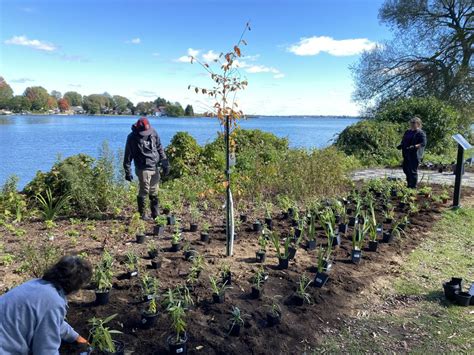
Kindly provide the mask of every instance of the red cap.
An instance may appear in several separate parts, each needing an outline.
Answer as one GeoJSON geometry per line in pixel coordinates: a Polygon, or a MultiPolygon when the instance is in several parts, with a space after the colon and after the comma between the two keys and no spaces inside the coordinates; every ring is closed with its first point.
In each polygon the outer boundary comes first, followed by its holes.
{"type": "Polygon", "coordinates": [[[145,131],[150,129],[150,124],[147,118],[145,117],[140,117],[142,118],[138,119],[134,126],[136,127],[137,131],[145,131]]]}

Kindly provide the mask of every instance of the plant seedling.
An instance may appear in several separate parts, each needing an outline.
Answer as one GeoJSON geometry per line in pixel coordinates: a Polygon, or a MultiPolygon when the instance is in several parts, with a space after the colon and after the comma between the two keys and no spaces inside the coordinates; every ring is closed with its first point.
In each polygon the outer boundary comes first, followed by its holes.
{"type": "Polygon", "coordinates": [[[116,345],[112,338],[112,334],[121,334],[121,332],[116,330],[112,330],[105,325],[115,318],[118,314],[114,314],[104,319],[93,317],[88,321],[91,326],[89,334],[89,341],[92,347],[97,350],[102,352],[115,353],[117,349],[116,350],[116,345]]]}
{"type": "Polygon", "coordinates": [[[307,277],[306,273],[303,273],[300,278],[298,284],[296,292],[296,301],[299,305],[303,305],[304,302],[311,303],[311,296],[307,291],[309,285],[313,282],[307,277]]]}
{"type": "Polygon", "coordinates": [[[163,227],[167,225],[167,217],[163,215],[159,215],[155,218],[155,222],[157,226],[161,226],[163,227]]]}
{"type": "Polygon", "coordinates": [[[186,330],[185,311],[180,301],[178,301],[168,308],[168,312],[170,316],[172,324],[172,327],[174,331],[174,336],[168,338],[169,345],[179,345],[187,342],[187,338],[185,334],[186,330]]]}
{"type": "Polygon", "coordinates": [[[138,274],[138,257],[133,251],[129,251],[126,255],[126,263],[125,263],[130,276],[137,276],[138,274]]]}
{"type": "Polygon", "coordinates": [[[267,325],[272,326],[280,323],[282,314],[282,311],[280,306],[278,302],[277,303],[277,298],[279,298],[282,296],[276,295],[270,300],[272,300],[272,304],[268,307],[267,318],[267,325]]]}
{"type": "Polygon", "coordinates": [[[148,248],[148,254],[151,259],[153,259],[157,257],[159,252],[158,248],[154,242],[152,241],[150,241],[147,246],[148,248]]]}
{"type": "Polygon", "coordinates": [[[242,314],[239,308],[235,306],[232,306],[232,310],[230,312],[231,316],[229,320],[229,335],[238,336],[240,333],[241,326],[242,327],[245,323],[243,318],[247,315],[242,314]]]}
{"type": "Polygon", "coordinates": [[[225,296],[225,292],[229,287],[226,282],[220,283],[216,280],[218,279],[213,277],[214,276],[209,276],[210,285],[212,290],[214,303],[222,303],[224,300],[225,296]]]}
{"type": "Polygon", "coordinates": [[[231,271],[230,264],[226,263],[223,263],[221,266],[220,271],[221,277],[223,282],[224,282],[228,285],[232,284],[231,283],[231,271]]]}
{"type": "Polygon", "coordinates": [[[156,278],[152,277],[145,273],[141,278],[141,285],[142,295],[144,299],[149,300],[156,298],[159,292],[159,280],[156,278]]]}

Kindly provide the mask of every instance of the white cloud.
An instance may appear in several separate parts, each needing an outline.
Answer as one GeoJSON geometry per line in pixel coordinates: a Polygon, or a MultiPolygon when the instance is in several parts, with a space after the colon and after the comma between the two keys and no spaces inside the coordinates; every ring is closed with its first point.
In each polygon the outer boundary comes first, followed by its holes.
{"type": "Polygon", "coordinates": [[[361,52],[375,48],[376,43],[365,38],[361,38],[340,40],[336,40],[331,37],[325,36],[315,36],[307,38],[301,38],[299,42],[286,49],[293,54],[300,56],[313,56],[323,52],[336,56],[350,56],[360,54],[361,52]]]}
{"type": "Polygon", "coordinates": [[[23,83],[32,82],[35,80],[28,78],[20,78],[16,79],[12,79],[11,82],[14,83],[23,83]]]}
{"type": "Polygon", "coordinates": [[[286,76],[277,69],[273,67],[269,67],[264,65],[250,64],[249,64],[245,61],[243,61],[235,60],[234,63],[236,67],[241,68],[247,72],[248,73],[254,74],[261,73],[270,73],[274,74],[273,78],[278,79],[280,79],[286,76]]]}
{"type": "Polygon", "coordinates": [[[275,74],[273,77],[276,79],[280,79],[285,77],[285,74],[281,73],[277,73],[279,74],[275,74]]]}
{"type": "Polygon", "coordinates": [[[14,36],[10,39],[5,40],[5,44],[17,45],[29,47],[34,49],[43,51],[52,52],[56,50],[58,48],[53,44],[34,39],[29,39],[25,36],[23,35],[21,36],[14,36]]]}
{"type": "Polygon", "coordinates": [[[144,90],[137,90],[135,93],[136,96],[148,98],[157,97],[157,96],[156,92],[152,91],[144,90]]]}
{"type": "Polygon", "coordinates": [[[160,55],[160,53],[159,52],[156,52],[152,53],[152,56],[157,57],[161,56],[160,55]]]}
{"type": "Polygon", "coordinates": [[[209,52],[203,54],[202,57],[203,58],[205,62],[212,62],[218,59],[220,55],[212,50],[207,51],[209,52]]]}
{"type": "Polygon", "coordinates": [[[187,55],[182,56],[175,60],[175,61],[184,63],[188,63],[191,62],[191,57],[196,57],[199,55],[200,51],[192,48],[188,48],[187,53],[187,55]]]}
{"type": "Polygon", "coordinates": [[[137,37],[138,38],[134,38],[130,40],[127,40],[126,43],[131,44],[139,44],[141,43],[141,39],[137,37]]]}

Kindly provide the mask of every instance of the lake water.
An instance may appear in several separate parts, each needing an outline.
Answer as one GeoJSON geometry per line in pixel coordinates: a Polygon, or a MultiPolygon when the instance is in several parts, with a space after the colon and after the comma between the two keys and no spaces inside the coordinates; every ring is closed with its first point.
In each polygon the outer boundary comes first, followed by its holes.
{"type": "MultiPolygon", "coordinates": [[[[33,178],[37,170],[48,171],[56,160],[58,156],[65,157],[80,153],[97,156],[102,142],[107,141],[113,150],[123,149],[126,138],[130,131],[130,127],[136,120],[137,116],[60,116],[56,115],[46,116],[0,116],[0,181],[1,185],[10,175],[16,174],[20,178],[19,186],[21,187],[33,178]]],[[[330,145],[333,138],[347,126],[357,122],[357,118],[305,117],[256,117],[240,122],[241,127],[249,129],[259,129],[271,132],[280,137],[288,137],[291,147],[319,148],[330,145]]],[[[220,127],[215,118],[179,118],[159,117],[151,119],[151,123],[159,133],[163,144],[167,145],[174,134],[179,131],[188,131],[201,145],[215,138],[220,127]]]]}

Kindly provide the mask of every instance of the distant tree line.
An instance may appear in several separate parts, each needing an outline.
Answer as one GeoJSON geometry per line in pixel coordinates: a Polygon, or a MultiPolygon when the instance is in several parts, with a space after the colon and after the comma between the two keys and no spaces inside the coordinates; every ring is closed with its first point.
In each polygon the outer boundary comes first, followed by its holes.
{"type": "Polygon", "coordinates": [[[184,110],[179,102],[171,102],[163,98],[159,97],[154,101],[140,102],[135,105],[126,97],[118,95],[111,95],[107,92],[100,94],[82,95],[74,91],[69,91],[63,94],[55,90],[49,92],[41,86],[27,87],[22,95],[15,95],[9,84],[5,81],[3,77],[0,77],[0,109],[9,110],[16,113],[27,112],[45,112],[52,111],[68,112],[74,108],[74,111],[82,111],[88,114],[114,114],[121,115],[125,114],[138,115],[151,115],[159,112],[168,116],[176,117],[183,116],[194,116],[194,111],[192,105],[187,105],[184,110]]]}

